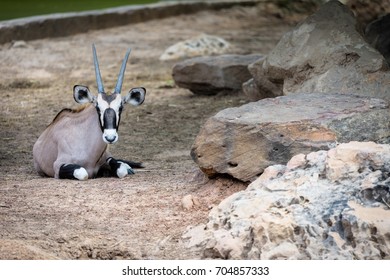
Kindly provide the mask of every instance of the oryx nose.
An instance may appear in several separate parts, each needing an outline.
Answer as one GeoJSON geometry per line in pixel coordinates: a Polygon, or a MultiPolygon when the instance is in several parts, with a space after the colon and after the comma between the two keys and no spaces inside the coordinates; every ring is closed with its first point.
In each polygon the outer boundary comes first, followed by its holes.
{"type": "Polygon", "coordinates": [[[106,137],[105,135],[105,140],[106,138],[107,142],[112,143],[116,140],[116,136],[114,135],[107,135],[106,137]]]}

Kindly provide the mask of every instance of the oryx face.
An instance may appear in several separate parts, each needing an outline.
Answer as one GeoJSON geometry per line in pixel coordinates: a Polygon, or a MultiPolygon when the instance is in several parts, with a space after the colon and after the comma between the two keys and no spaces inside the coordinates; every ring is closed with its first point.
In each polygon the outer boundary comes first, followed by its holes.
{"type": "Polygon", "coordinates": [[[91,94],[87,86],[76,85],[74,88],[74,99],[81,104],[89,102],[95,105],[98,115],[100,124],[103,134],[103,141],[109,144],[115,143],[118,139],[118,129],[122,110],[124,105],[127,103],[137,106],[142,104],[145,98],[146,90],[142,87],[131,89],[126,96],[121,96],[121,89],[125,70],[130,50],[128,50],[124,59],[122,65],[118,78],[114,93],[110,94],[106,94],[104,90],[95,48],[93,44],[93,53],[98,91],[97,97],[91,94]]]}
{"type": "Polygon", "coordinates": [[[123,105],[121,95],[115,93],[111,95],[107,95],[99,94],[97,98],[97,102],[96,107],[99,117],[100,124],[103,132],[103,140],[107,143],[115,143],[118,138],[118,129],[120,120],[120,116],[122,111],[123,105]]]}

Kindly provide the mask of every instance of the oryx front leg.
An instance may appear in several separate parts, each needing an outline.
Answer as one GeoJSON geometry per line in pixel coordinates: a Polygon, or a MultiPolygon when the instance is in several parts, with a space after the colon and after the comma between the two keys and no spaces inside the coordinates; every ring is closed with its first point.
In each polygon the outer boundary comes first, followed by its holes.
{"type": "Polygon", "coordinates": [[[55,177],[61,179],[72,179],[83,180],[87,180],[89,176],[87,170],[83,167],[77,164],[56,164],[58,169],[57,170],[55,165],[55,170],[56,172],[55,177]]]}
{"type": "Polygon", "coordinates": [[[121,160],[117,160],[111,157],[110,156],[107,160],[107,162],[109,165],[113,174],[119,178],[124,178],[125,176],[135,174],[134,170],[130,167],[130,165],[126,163],[127,162],[121,160]]]}

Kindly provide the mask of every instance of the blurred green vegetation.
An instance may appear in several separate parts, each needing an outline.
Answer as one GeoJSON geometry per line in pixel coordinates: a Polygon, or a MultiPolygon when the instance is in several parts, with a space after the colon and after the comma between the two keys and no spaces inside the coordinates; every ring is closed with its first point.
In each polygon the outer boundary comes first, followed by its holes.
{"type": "Polygon", "coordinates": [[[5,20],[29,16],[49,14],[54,13],[73,12],[108,8],[128,5],[145,4],[159,2],[155,0],[86,0],[0,0],[0,21],[5,20]]]}

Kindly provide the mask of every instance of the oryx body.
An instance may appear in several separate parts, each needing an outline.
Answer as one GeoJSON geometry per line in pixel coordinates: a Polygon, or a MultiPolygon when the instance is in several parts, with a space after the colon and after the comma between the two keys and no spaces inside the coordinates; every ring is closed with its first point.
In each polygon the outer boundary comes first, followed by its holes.
{"type": "Polygon", "coordinates": [[[98,91],[98,96],[93,96],[87,87],[76,85],[74,89],[74,99],[81,104],[86,104],[75,110],[64,109],[58,114],[38,139],[33,148],[34,165],[39,174],[52,177],[83,180],[101,175],[109,174],[120,178],[133,173],[132,167],[141,167],[141,164],[112,158],[107,149],[108,145],[114,143],[118,140],[118,129],[123,105],[127,103],[137,106],[143,103],[146,92],[144,88],[132,88],[127,95],[122,97],[120,93],[126,65],[130,50],[127,53],[123,61],[115,91],[111,94],[106,94],[103,87],[95,48],[93,45],[93,53],[98,91]]]}

